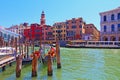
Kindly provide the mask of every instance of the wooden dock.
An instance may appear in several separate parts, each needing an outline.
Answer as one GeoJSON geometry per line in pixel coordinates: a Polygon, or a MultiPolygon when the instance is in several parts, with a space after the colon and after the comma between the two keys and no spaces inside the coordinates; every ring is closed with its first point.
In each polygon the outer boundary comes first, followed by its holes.
{"type": "Polygon", "coordinates": [[[11,63],[15,61],[15,57],[13,56],[7,56],[0,59],[0,69],[1,67],[3,72],[4,71],[6,66],[9,65],[11,66],[13,64],[11,63]]]}

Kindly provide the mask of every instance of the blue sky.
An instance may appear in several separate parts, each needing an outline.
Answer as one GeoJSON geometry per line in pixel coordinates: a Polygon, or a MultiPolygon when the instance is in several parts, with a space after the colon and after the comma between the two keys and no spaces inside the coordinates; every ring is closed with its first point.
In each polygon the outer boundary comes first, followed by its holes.
{"type": "Polygon", "coordinates": [[[46,15],[46,24],[51,25],[52,25],[56,22],[62,22],[72,18],[75,18],[82,17],[86,23],[93,23],[99,30],[100,28],[100,18],[99,13],[102,12],[110,10],[116,8],[120,6],[120,0],[0,0],[0,26],[7,27],[11,27],[9,26],[19,24],[21,23],[28,22],[29,24],[34,23],[39,23],[40,21],[40,16],[43,9],[46,15]]]}

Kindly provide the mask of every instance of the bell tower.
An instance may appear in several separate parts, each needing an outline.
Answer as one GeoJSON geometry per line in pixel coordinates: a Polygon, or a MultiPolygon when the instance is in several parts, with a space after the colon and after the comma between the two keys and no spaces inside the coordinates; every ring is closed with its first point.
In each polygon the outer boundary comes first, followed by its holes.
{"type": "Polygon", "coordinates": [[[42,11],[41,18],[41,25],[45,25],[45,16],[44,11],[42,11]]]}

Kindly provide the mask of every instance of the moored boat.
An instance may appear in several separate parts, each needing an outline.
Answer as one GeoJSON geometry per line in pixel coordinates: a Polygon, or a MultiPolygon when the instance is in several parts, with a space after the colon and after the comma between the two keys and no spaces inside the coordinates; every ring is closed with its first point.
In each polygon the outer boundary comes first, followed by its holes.
{"type": "Polygon", "coordinates": [[[110,49],[108,48],[120,49],[120,41],[85,41],[83,42],[71,42],[71,43],[66,45],[66,47],[73,48],[106,48],[110,49]]]}
{"type": "Polygon", "coordinates": [[[0,49],[0,56],[7,55],[15,55],[15,48],[9,47],[3,47],[1,48],[0,49]]]}

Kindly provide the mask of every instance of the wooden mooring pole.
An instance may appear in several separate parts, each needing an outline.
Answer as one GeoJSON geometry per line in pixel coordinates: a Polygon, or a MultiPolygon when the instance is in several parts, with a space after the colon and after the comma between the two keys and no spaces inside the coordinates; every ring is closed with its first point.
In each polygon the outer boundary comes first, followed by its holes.
{"type": "Polygon", "coordinates": [[[2,71],[5,71],[7,69],[5,67],[7,66],[3,66],[2,69],[2,71]]]}
{"type": "Polygon", "coordinates": [[[61,64],[60,57],[60,47],[59,42],[57,37],[56,44],[56,53],[57,63],[57,67],[58,69],[61,68],[61,64]]]}
{"type": "Polygon", "coordinates": [[[37,76],[37,72],[38,62],[38,56],[34,53],[33,53],[32,66],[32,77],[36,77],[37,76]]]}
{"type": "Polygon", "coordinates": [[[21,75],[22,62],[22,56],[20,55],[19,54],[16,58],[16,76],[18,79],[21,75]]]}
{"type": "Polygon", "coordinates": [[[52,76],[53,75],[52,64],[51,57],[49,53],[47,57],[48,57],[47,67],[48,65],[47,73],[48,71],[48,76],[52,76]]]}

